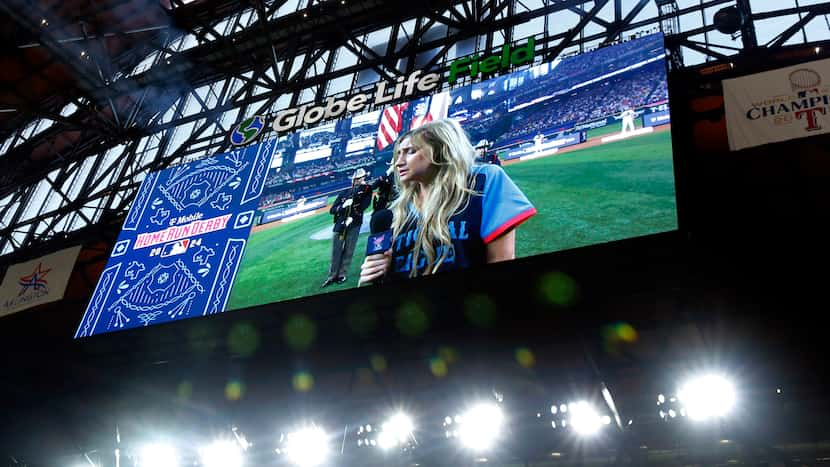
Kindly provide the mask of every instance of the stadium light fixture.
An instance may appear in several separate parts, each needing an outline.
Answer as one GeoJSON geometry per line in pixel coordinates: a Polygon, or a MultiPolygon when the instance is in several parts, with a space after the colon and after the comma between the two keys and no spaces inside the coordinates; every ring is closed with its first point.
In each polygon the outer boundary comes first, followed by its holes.
{"type": "Polygon", "coordinates": [[[144,446],[140,449],[138,467],[179,467],[179,457],[175,448],[167,444],[161,443],[152,443],[144,446]]]}
{"type": "Polygon", "coordinates": [[[235,442],[227,440],[218,440],[200,450],[200,454],[201,462],[203,467],[241,467],[243,464],[243,455],[239,445],[235,442]]]}
{"type": "Polygon", "coordinates": [[[733,383],[721,375],[708,374],[691,379],[683,384],[678,392],[677,397],[682,407],[689,418],[700,421],[723,417],[730,413],[736,403],[736,394],[733,383]]]}
{"type": "Polygon", "coordinates": [[[320,465],[327,459],[329,451],[328,441],[325,433],[321,428],[314,426],[309,426],[288,434],[285,439],[286,443],[284,451],[290,462],[298,467],[312,467],[320,465]]]}
{"type": "Polygon", "coordinates": [[[602,418],[594,407],[586,401],[580,401],[569,406],[570,412],[570,423],[573,430],[578,434],[582,436],[591,436],[597,433],[603,425],[602,418]]]}
{"type": "Polygon", "coordinates": [[[411,438],[414,427],[411,417],[403,413],[397,413],[383,423],[377,440],[378,446],[385,450],[401,445],[406,445],[411,438]]]}
{"type": "Polygon", "coordinates": [[[458,434],[462,444],[469,449],[476,451],[485,451],[491,449],[500,436],[504,420],[504,416],[500,407],[493,403],[481,403],[474,406],[466,412],[460,418],[460,426],[458,434]]]}

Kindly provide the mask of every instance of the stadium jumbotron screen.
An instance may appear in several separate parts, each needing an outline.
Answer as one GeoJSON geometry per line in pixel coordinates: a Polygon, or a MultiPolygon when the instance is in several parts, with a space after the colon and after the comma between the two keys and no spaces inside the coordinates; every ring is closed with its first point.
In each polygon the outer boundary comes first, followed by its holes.
{"type": "Polygon", "coordinates": [[[460,269],[485,267],[490,263],[674,230],[677,220],[665,55],[662,34],[653,35],[489,79],[284,135],[225,154],[151,174],[142,185],[118,242],[75,337],[253,306],[365,285],[371,286],[460,269]]]}
{"type": "MultiPolygon", "coordinates": [[[[437,271],[479,266],[488,260],[490,245],[512,241],[512,245],[500,245],[518,258],[677,229],[665,55],[662,34],[654,35],[469,85],[386,109],[370,126],[359,116],[336,127],[342,142],[371,136],[375,149],[359,157],[346,157],[345,144],[334,148],[331,158],[295,165],[292,178],[284,169],[278,182],[268,183],[262,199],[279,199],[278,204],[261,204],[262,216],[252,230],[227,308],[241,308],[358,286],[370,239],[373,215],[387,170],[392,167],[392,188],[407,183],[409,166],[393,163],[394,140],[426,121],[449,118],[458,122],[476,151],[473,184],[479,184],[464,202],[470,203],[464,214],[450,217],[450,251],[437,271]],[[360,227],[336,225],[337,217],[350,214],[361,222],[360,227]],[[343,199],[353,199],[353,205],[342,210],[343,199]],[[362,179],[351,178],[362,169],[367,175],[362,179]],[[275,209],[290,215],[268,216],[275,209]]],[[[385,282],[430,273],[427,254],[418,255],[419,268],[413,273],[413,250],[422,211],[412,197],[416,217],[396,231],[390,250],[385,282]]],[[[440,259],[442,247],[438,241],[432,263],[440,259]]],[[[416,135],[417,145],[427,146],[424,135],[416,135]]]]}

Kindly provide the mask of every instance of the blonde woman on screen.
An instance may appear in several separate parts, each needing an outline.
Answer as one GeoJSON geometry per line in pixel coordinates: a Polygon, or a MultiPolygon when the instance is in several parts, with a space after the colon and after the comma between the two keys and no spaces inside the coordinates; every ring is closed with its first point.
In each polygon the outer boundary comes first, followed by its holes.
{"type": "Polygon", "coordinates": [[[501,168],[493,164],[476,165],[474,149],[463,129],[452,118],[428,123],[401,136],[395,144],[393,158],[398,195],[391,208],[393,215],[393,247],[385,253],[367,256],[361,268],[360,284],[372,283],[384,279],[396,279],[429,275],[442,271],[465,268],[476,265],[515,258],[515,227],[535,214],[537,210],[501,168]]]}

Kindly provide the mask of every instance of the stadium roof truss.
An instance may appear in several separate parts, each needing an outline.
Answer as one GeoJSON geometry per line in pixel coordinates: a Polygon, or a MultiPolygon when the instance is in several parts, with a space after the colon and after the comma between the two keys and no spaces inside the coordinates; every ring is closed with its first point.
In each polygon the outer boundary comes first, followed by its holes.
{"type": "Polygon", "coordinates": [[[546,60],[578,53],[662,29],[668,36],[676,67],[725,58],[747,48],[819,41],[828,38],[827,3],[794,0],[752,13],[741,38],[717,32],[713,18],[718,9],[735,4],[746,8],[769,3],[762,0],[436,0],[421,2],[369,0],[196,0],[108,0],[91,5],[82,0],[64,2],[11,0],[0,3],[0,20],[6,22],[2,61],[18,65],[13,72],[3,68],[0,84],[0,255],[25,255],[36,244],[110,225],[126,213],[136,190],[147,172],[228,149],[228,133],[237,122],[252,114],[266,114],[409,73],[415,69],[445,70],[454,58],[535,36],[538,56],[546,60]],[[776,22],[774,33],[756,36],[753,24],[776,22]]]}

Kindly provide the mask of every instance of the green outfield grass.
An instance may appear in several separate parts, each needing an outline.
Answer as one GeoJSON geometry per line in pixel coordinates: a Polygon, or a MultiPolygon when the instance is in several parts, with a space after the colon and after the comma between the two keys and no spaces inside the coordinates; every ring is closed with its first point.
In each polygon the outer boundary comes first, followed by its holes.
{"type": "MultiPolygon", "coordinates": [[[[522,257],[672,230],[677,227],[670,133],[666,131],[507,166],[505,170],[536,206],[539,213],[518,228],[517,235],[517,256],[522,257]]],[[[250,237],[228,305],[229,310],[320,293],[319,285],[326,277],[329,265],[331,240],[310,240],[311,233],[331,226],[331,216],[327,212],[254,233],[250,237]]],[[[322,290],[328,292],[356,286],[367,236],[363,234],[359,238],[347,283],[322,290]]]]}
{"type": "MultiPolygon", "coordinates": [[[[367,234],[360,234],[346,284],[332,285],[322,291],[319,286],[326,279],[329,267],[332,244],[331,240],[310,240],[310,235],[324,228],[332,228],[332,217],[327,213],[320,213],[313,216],[253,233],[249,238],[244,257],[238,272],[227,308],[233,309],[246,307],[314,294],[324,291],[332,291],[356,286],[360,267],[364,257],[367,234]]],[[[372,213],[366,212],[366,217],[372,213]]]]}
{"type": "Polygon", "coordinates": [[[538,214],[517,229],[517,256],[522,257],[671,230],[677,227],[673,168],[671,156],[671,133],[666,131],[549,157],[510,165],[505,169],[537,208],[538,214]]]}
{"type": "MultiPolygon", "coordinates": [[[[602,127],[588,130],[587,133],[587,138],[590,139],[595,137],[599,137],[606,136],[611,134],[620,133],[622,129],[622,125],[621,120],[602,127]]],[[[641,120],[637,119],[635,122],[635,128],[639,129],[643,127],[641,120]]]]}

